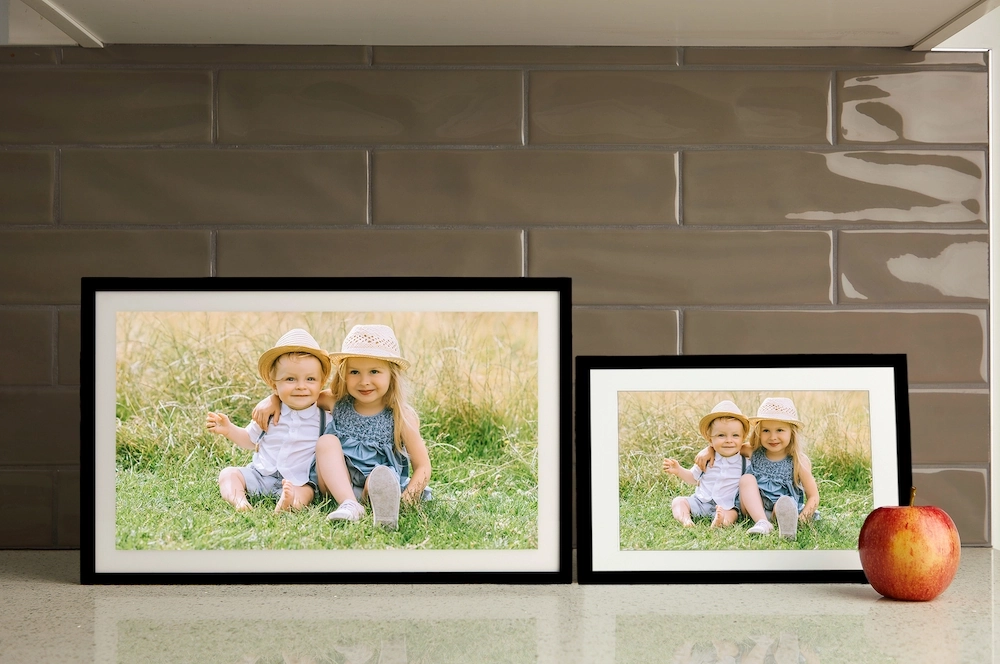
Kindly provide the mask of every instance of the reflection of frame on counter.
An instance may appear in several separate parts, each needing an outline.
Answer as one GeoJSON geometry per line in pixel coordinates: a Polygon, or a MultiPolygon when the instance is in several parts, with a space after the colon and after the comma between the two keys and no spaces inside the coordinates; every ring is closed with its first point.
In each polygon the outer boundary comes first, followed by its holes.
{"type": "Polygon", "coordinates": [[[512,586],[493,591],[485,602],[481,594],[409,591],[401,593],[372,586],[369,590],[353,591],[345,596],[331,596],[327,590],[309,591],[307,587],[278,594],[245,590],[238,597],[202,596],[144,596],[98,597],[95,602],[95,661],[314,662],[550,662],[560,661],[560,598],[512,586]]]}
{"type": "Polygon", "coordinates": [[[162,279],[84,278],[82,301],[82,579],[84,583],[466,582],[549,583],[571,581],[570,332],[570,279],[557,278],[168,278],[162,279]],[[257,357],[287,329],[304,326],[326,351],[338,351],[348,328],[372,322],[392,326],[410,366],[407,370],[411,405],[419,391],[432,386],[490,404],[491,430],[502,432],[489,453],[516,455],[517,481],[511,481],[491,456],[476,456],[441,425],[433,439],[426,432],[431,413],[418,413],[431,458],[433,498],[416,514],[403,510],[399,530],[387,534],[368,523],[333,523],[324,519],[336,504],[319,499],[301,511],[273,514],[274,500],[251,498],[252,511],[239,514],[219,496],[218,473],[224,466],[249,464],[250,451],[234,463],[227,455],[245,452],[203,428],[207,410],[241,409],[240,427],[248,421],[249,408],[271,392],[256,373],[257,357]],[[143,485],[159,471],[129,436],[129,418],[158,417],[159,429],[143,445],[190,445],[173,466],[208,457],[204,468],[145,500],[143,485]],[[517,509],[490,529],[462,518],[481,508],[474,477],[489,465],[495,493],[513,492],[494,514],[517,509]],[[323,537],[258,544],[257,535],[286,528],[322,533],[323,537]],[[459,536],[433,538],[436,513],[459,536]],[[156,371],[175,363],[187,372],[165,382],[156,371]],[[153,520],[162,519],[159,532],[128,516],[147,511],[153,520]],[[145,407],[123,394],[125,384],[140,385],[145,407]],[[227,377],[254,375],[235,390],[227,377]],[[186,510],[192,515],[187,523],[164,514],[186,510]],[[173,389],[179,381],[191,386],[192,398],[173,389]],[[459,478],[454,470],[467,462],[458,454],[468,454],[468,470],[459,478]],[[453,472],[444,476],[447,455],[453,472]],[[420,520],[416,532],[406,518],[420,520]],[[213,540],[214,523],[223,535],[213,540]]]}
{"type": "Polygon", "coordinates": [[[579,356],[576,360],[576,418],[578,510],[578,578],[581,583],[695,582],[702,583],[799,582],[865,582],[856,546],[862,520],[877,506],[906,504],[911,482],[906,364],[904,355],[750,355],[744,356],[609,357],[579,356]],[[694,493],[695,488],[661,471],[663,459],[670,456],[689,468],[696,453],[708,444],[698,431],[699,420],[723,400],[734,401],[744,415],[753,418],[760,403],[767,397],[788,397],[797,405],[805,454],[810,458],[819,491],[819,519],[800,526],[795,540],[745,533],[752,522],[743,516],[731,527],[711,529],[709,519],[695,519],[695,526],[685,528],[671,514],[672,499],[694,493]]]}

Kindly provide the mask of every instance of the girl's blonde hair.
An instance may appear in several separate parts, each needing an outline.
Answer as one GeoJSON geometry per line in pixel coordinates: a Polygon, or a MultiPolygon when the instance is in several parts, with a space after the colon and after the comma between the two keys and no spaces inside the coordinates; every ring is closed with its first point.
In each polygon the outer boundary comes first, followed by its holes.
{"type": "MultiPolygon", "coordinates": [[[[785,453],[792,458],[793,468],[793,481],[795,485],[801,487],[801,468],[810,462],[804,452],[804,441],[798,425],[793,423],[775,419],[770,421],[781,422],[789,427],[790,433],[790,441],[785,453]]],[[[762,420],[753,421],[747,440],[751,447],[752,451],[756,451],[761,446],[760,437],[760,424],[762,420]]]]}
{"type": "MultiPolygon", "coordinates": [[[[403,425],[409,423],[415,430],[417,426],[417,412],[409,405],[407,397],[408,389],[401,367],[391,361],[381,360],[388,365],[390,377],[389,385],[383,400],[387,408],[392,411],[393,419],[393,441],[395,450],[399,453],[405,455],[405,442],[402,436],[403,425]]],[[[346,378],[347,362],[352,358],[346,357],[336,361],[333,368],[330,389],[335,403],[339,403],[342,399],[348,395],[346,378]]]]}

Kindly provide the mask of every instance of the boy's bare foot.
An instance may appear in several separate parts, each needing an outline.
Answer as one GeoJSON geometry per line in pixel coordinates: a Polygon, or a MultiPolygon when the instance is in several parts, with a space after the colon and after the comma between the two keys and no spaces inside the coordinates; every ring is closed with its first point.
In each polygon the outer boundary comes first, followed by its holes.
{"type": "Polygon", "coordinates": [[[293,509],[295,500],[294,486],[286,479],[282,479],[282,489],[274,512],[289,511],[293,509]]]}
{"type": "Polygon", "coordinates": [[[725,525],[723,512],[721,506],[717,506],[715,514],[711,523],[711,528],[717,528],[724,527],[725,525]]]}
{"type": "Polygon", "coordinates": [[[223,488],[221,494],[224,500],[233,506],[238,511],[247,511],[252,509],[252,508],[245,495],[231,489],[223,488]]]}
{"type": "Polygon", "coordinates": [[[681,520],[681,525],[686,528],[693,527],[694,523],[692,519],[688,518],[687,519],[681,520]]]}

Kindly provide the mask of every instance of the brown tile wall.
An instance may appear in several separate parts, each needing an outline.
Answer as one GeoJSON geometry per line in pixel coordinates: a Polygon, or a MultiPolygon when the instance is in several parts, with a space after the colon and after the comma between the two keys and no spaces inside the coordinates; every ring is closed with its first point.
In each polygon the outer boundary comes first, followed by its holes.
{"type": "Polygon", "coordinates": [[[984,53],[912,53],[902,49],[462,47],[117,46],[104,49],[0,48],[0,416],[11,423],[0,436],[0,547],[77,547],[80,541],[79,392],[80,333],[79,278],[85,275],[196,276],[352,274],[542,276],[574,277],[574,351],[587,354],[664,354],[794,352],[908,352],[915,480],[921,502],[940,504],[953,514],[967,545],[989,544],[989,398],[986,356],[988,333],[987,71],[984,53]],[[292,245],[310,260],[268,261],[292,245]],[[352,246],[337,263],[328,259],[337,246],[352,246]],[[367,245],[379,249],[375,262],[363,258],[367,245]]]}

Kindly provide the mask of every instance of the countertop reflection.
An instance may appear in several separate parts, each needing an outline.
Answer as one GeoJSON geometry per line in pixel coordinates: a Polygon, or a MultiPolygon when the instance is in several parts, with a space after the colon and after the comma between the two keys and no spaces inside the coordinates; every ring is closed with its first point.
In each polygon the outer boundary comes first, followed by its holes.
{"type": "Polygon", "coordinates": [[[560,662],[790,664],[829,662],[993,662],[997,615],[993,593],[1000,571],[1000,558],[990,549],[965,549],[958,576],[947,591],[933,602],[909,603],[883,599],[868,586],[855,584],[560,586],[439,585],[78,586],[79,554],[65,551],[0,551],[0,662],[180,662],[389,664],[469,662],[560,662]]]}

